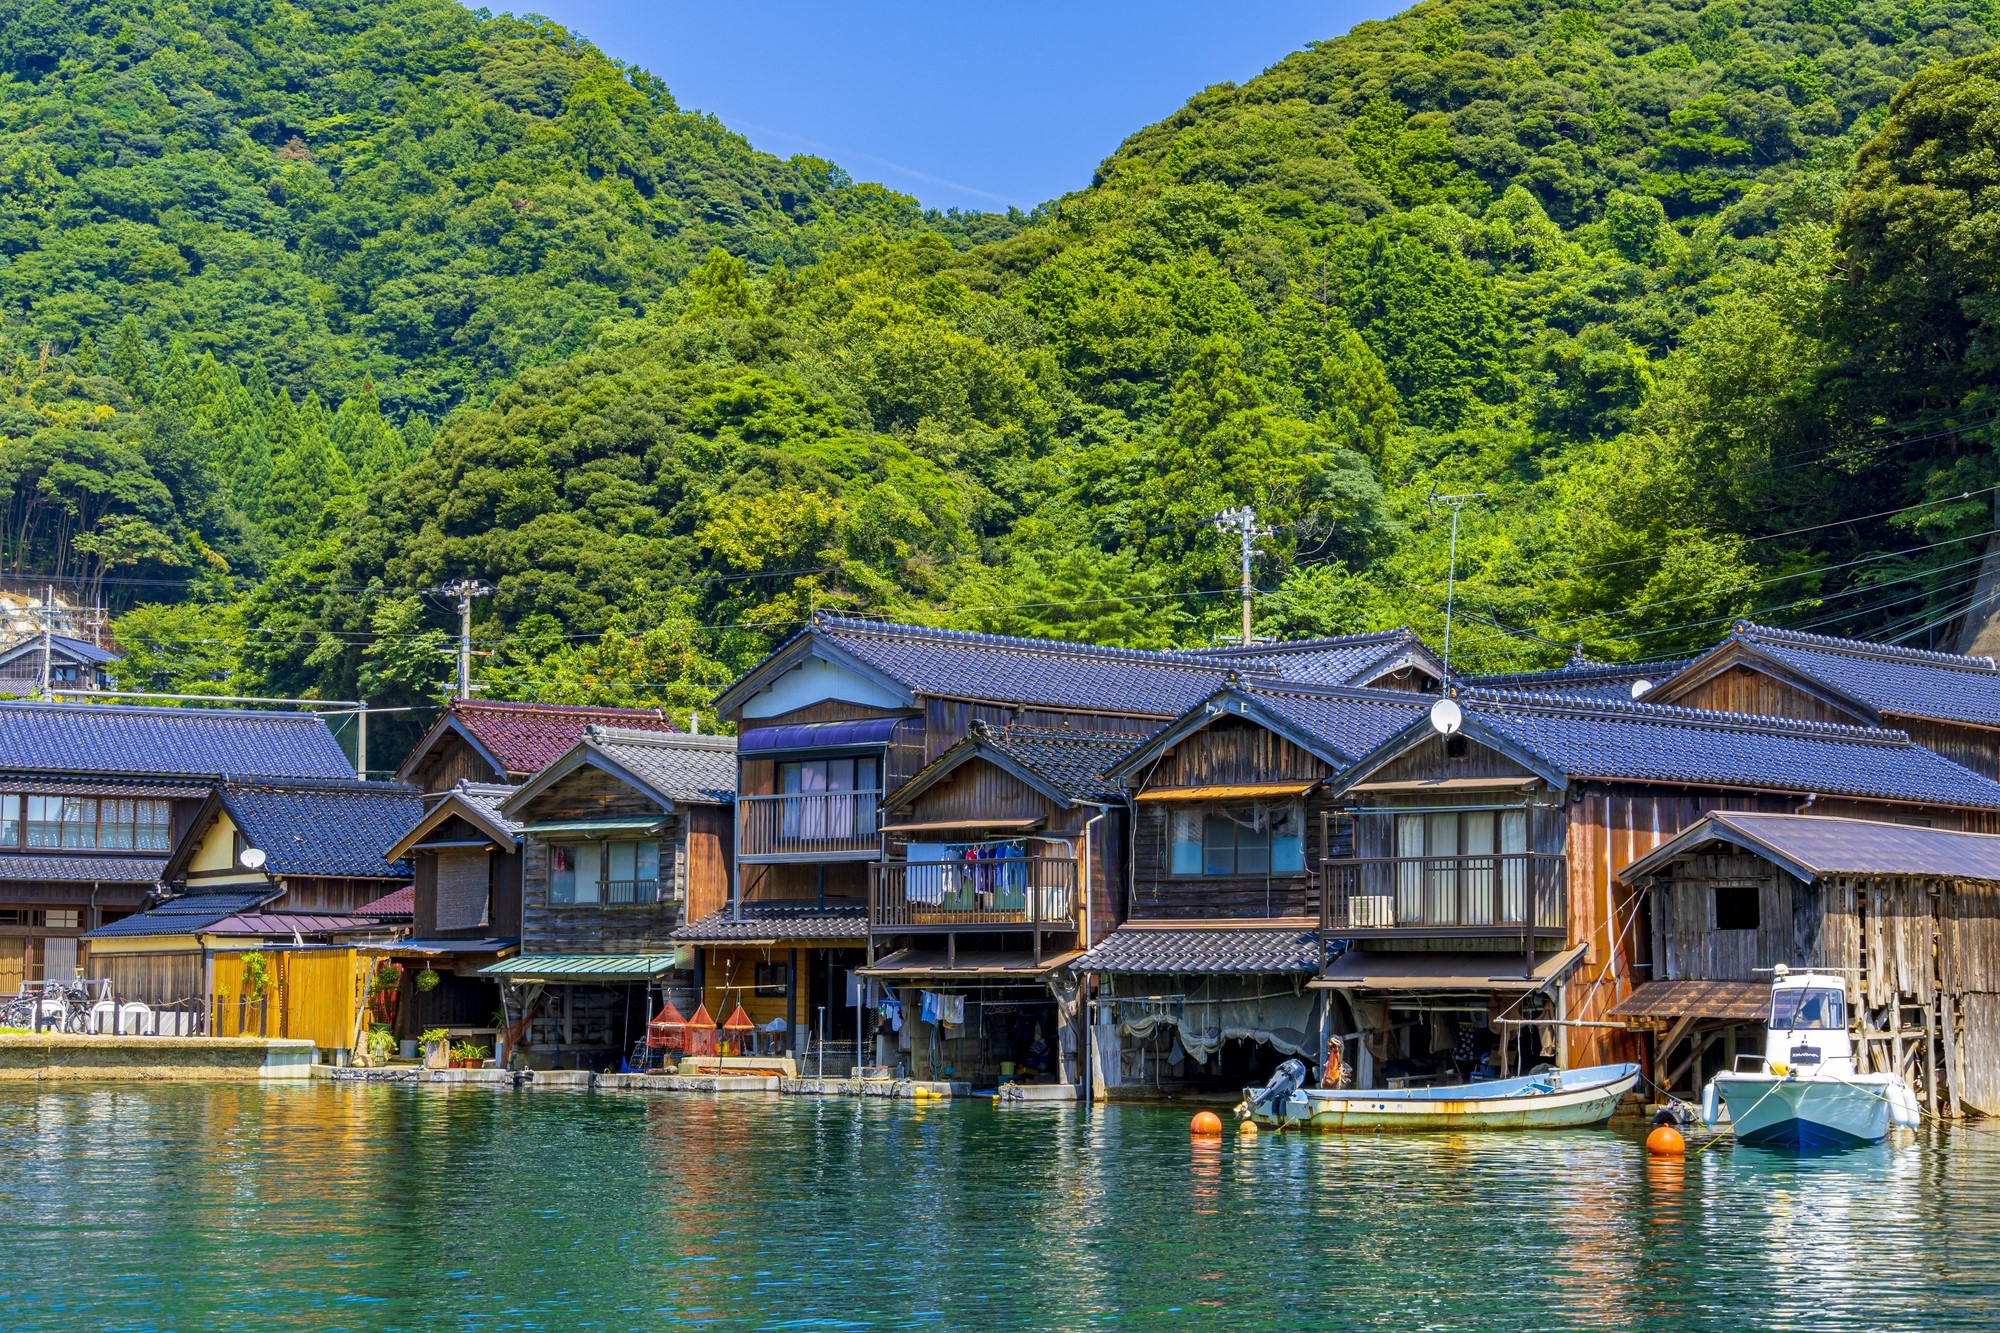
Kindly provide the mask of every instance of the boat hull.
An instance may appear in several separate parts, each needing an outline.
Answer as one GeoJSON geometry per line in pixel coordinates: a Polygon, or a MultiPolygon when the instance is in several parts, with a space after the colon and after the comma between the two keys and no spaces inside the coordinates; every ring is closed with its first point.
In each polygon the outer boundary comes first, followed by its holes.
{"type": "Polygon", "coordinates": [[[1887,1081],[1858,1077],[1854,1081],[1814,1078],[1788,1078],[1759,1074],[1721,1074],[1714,1080],[1719,1100],[1726,1109],[1736,1138],[1742,1144],[1796,1151],[1826,1151],[1877,1144],[1887,1137],[1891,1121],[1891,1103],[1887,1081]]]}
{"type": "MultiPolygon", "coordinates": [[[[1514,1130],[1576,1128],[1600,1125],[1609,1120],[1621,1098],[1634,1087],[1640,1073],[1636,1065],[1566,1072],[1569,1086],[1540,1092],[1490,1092],[1478,1085],[1463,1089],[1425,1089],[1415,1093],[1386,1090],[1312,1090],[1296,1093],[1280,1106],[1255,1109],[1252,1117],[1262,1124],[1336,1132],[1407,1132],[1461,1130],[1514,1130]]],[[[1508,1085],[1532,1086],[1534,1081],[1522,1079],[1508,1085]]]]}

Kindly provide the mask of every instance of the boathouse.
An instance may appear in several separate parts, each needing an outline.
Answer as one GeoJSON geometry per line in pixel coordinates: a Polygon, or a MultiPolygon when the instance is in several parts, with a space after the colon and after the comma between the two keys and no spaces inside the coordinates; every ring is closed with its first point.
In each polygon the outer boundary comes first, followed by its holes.
{"type": "Polygon", "coordinates": [[[75,977],[89,962],[85,933],[140,910],[154,894],[172,853],[223,778],[346,779],[353,772],[323,720],[307,714],[0,701],[0,993],[12,993],[24,981],[75,977]]]}
{"type": "Polygon", "coordinates": [[[1623,869],[1618,878],[1631,893],[1640,924],[1633,967],[1645,980],[1609,1011],[1648,1036],[1650,1075],[1657,1086],[1692,1099],[1712,1074],[1762,1050],[1772,967],[1831,970],[1844,978],[1861,1072],[1897,1072],[1919,1090],[1929,1109],[1955,1115],[1960,1107],[2000,1116],[2000,836],[1897,823],[1774,813],[1714,812],[1623,869]]]}
{"type": "Polygon", "coordinates": [[[679,989],[695,984],[692,956],[672,937],[677,927],[718,910],[728,899],[736,761],[735,738],[592,725],[577,744],[499,803],[497,814],[519,828],[522,846],[520,953],[485,966],[478,975],[501,981],[508,1048],[536,1067],[614,1067],[647,1029],[658,988],[679,989]]]}

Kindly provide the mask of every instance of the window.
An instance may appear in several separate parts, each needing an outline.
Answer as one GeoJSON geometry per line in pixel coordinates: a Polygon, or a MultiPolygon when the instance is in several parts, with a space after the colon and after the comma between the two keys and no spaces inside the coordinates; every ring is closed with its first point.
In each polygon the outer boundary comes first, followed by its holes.
{"type": "Polygon", "coordinates": [[[1304,872],[1303,810],[1297,803],[1279,805],[1199,807],[1172,811],[1170,823],[1169,873],[1176,875],[1238,876],[1296,875],[1304,872]]]}
{"type": "Polygon", "coordinates": [[[171,849],[171,807],[169,801],[159,799],[0,795],[0,846],[166,851],[171,849]]]}
{"type": "Polygon", "coordinates": [[[880,779],[879,757],[864,755],[786,762],[779,764],[780,794],[801,799],[783,802],[780,836],[789,839],[844,839],[871,836],[875,830],[876,802],[880,779]]]}
{"type": "Polygon", "coordinates": [[[1395,919],[1398,924],[1485,925],[1524,922],[1528,908],[1528,830],[1526,810],[1469,810],[1397,814],[1394,820],[1396,868],[1395,919]]]}
{"type": "Polygon", "coordinates": [[[9,794],[0,796],[0,846],[17,847],[21,845],[22,829],[22,796],[9,794]]]}
{"type": "Polygon", "coordinates": [[[550,903],[561,905],[641,905],[660,901],[660,843],[656,840],[550,846],[550,903]]]}
{"type": "Polygon", "coordinates": [[[1714,889],[1715,930],[1758,930],[1760,925],[1759,892],[1755,886],[1719,886],[1714,889]]]}
{"type": "Polygon", "coordinates": [[[754,993],[762,995],[784,995],[788,988],[788,968],[785,963],[759,962],[754,965],[754,993]]]}
{"type": "Polygon", "coordinates": [[[565,845],[551,845],[549,849],[550,867],[550,884],[549,901],[553,904],[571,904],[576,902],[577,872],[577,847],[565,845]]]}
{"type": "Polygon", "coordinates": [[[79,927],[80,917],[80,909],[47,909],[44,915],[44,924],[46,928],[73,929],[79,927]]]}
{"type": "Polygon", "coordinates": [[[642,904],[656,902],[659,897],[659,845],[657,841],[609,843],[605,849],[605,902],[613,904],[642,904]]]}
{"type": "Polygon", "coordinates": [[[98,802],[94,797],[61,797],[61,846],[65,848],[89,848],[97,845],[97,826],[98,802]]]}
{"type": "Polygon", "coordinates": [[[1841,991],[1827,988],[1797,988],[1778,990],[1773,993],[1769,1028],[1775,1031],[1824,1030],[1846,1030],[1844,995],[1841,991]]]}

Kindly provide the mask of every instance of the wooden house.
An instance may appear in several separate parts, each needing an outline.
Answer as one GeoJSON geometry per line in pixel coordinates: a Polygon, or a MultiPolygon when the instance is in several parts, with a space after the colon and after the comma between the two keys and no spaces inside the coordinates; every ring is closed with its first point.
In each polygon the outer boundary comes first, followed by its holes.
{"type": "Polygon", "coordinates": [[[2000,835],[1811,815],[1713,812],[1624,869],[1618,878],[1634,895],[1641,922],[1638,965],[1648,978],[1609,1011],[1650,1035],[1651,1078],[1660,1087],[1692,1100],[1715,1071],[1734,1067],[1737,1055],[1761,1055],[1774,966],[1830,970],[1844,978],[1861,1071],[1901,1073],[1918,1089],[1932,1112],[2000,1115],[2000,835]]]}
{"type": "Polygon", "coordinates": [[[1320,868],[1329,856],[1347,853],[1347,827],[1326,787],[1369,748],[1422,714],[1431,701],[1413,692],[1314,689],[1296,696],[1284,684],[1236,678],[1112,765],[1111,776],[1125,785],[1132,812],[1127,848],[1126,894],[1109,919],[1117,924],[1076,966],[1096,983],[1090,1041],[1094,1096],[1153,1095],[1162,1088],[1233,1090],[1261,1080],[1283,1059],[1301,1055],[1317,1070],[1323,1059],[1324,996],[1309,985],[1321,972],[1320,868]]]}
{"type": "Polygon", "coordinates": [[[453,698],[397,769],[396,778],[432,792],[449,790],[461,781],[485,785],[519,785],[571,751],[582,738],[585,728],[591,725],[671,733],[678,730],[659,709],[565,705],[453,698]]]}
{"type": "Polygon", "coordinates": [[[322,719],[303,714],[0,701],[0,994],[13,992],[24,981],[71,978],[89,965],[87,932],[138,911],[156,894],[174,847],[185,838],[218,782],[229,776],[338,781],[353,772],[322,719]]]}
{"type": "Polygon", "coordinates": [[[522,840],[519,953],[484,967],[479,974],[502,981],[507,1045],[536,1066],[607,1067],[630,1050],[653,1013],[654,987],[680,992],[693,985],[692,964],[672,936],[686,920],[715,912],[728,901],[736,759],[735,738],[592,726],[575,746],[499,803],[498,815],[518,826],[522,840]]]}
{"type": "Polygon", "coordinates": [[[53,633],[45,640],[38,635],[0,647],[0,695],[33,696],[45,688],[56,693],[116,689],[110,669],[120,656],[88,640],[53,633]]]}
{"type": "Polygon", "coordinates": [[[406,785],[349,780],[220,782],[198,809],[159,874],[166,897],[155,906],[89,931],[88,975],[108,981],[119,996],[160,1006],[198,1000],[204,1013],[214,1016],[217,957],[291,946],[342,943],[400,933],[393,925],[360,910],[409,880],[409,864],[384,860],[380,852],[419,812],[418,794],[406,785]]]}
{"type": "Polygon", "coordinates": [[[2000,668],[1991,657],[1974,657],[1797,632],[1738,622],[1727,639],[1659,684],[1646,697],[1652,702],[1721,711],[1769,715],[1902,730],[1918,743],[1986,777],[2000,776],[2000,668]]]}
{"type": "MultiPolygon", "coordinates": [[[[870,889],[910,832],[884,833],[884,795],[902,789],[971,737],[975,721],[997,734],[1026,735],[1025,729],[1125,737],[1151,731],[1211,694],[1231,674],[1421,685],[1442,678],[1437,660],[1407,631],[1287,645],[1168,653],[1127,650],[819,616],[718,697],[718,710],[738,727],[741,742],[735,894],[726,912],[679,932],[690,944],[737,949],[726,957],[730,977],[758,976],[757,997],[780,1005],[793,1030],[823,1024],[832,1044],[867,1057],[868,991],[854,976],[868,961],[868,941],[914,934],[892,915],[869,920],[870,889]],[[757,918],[784,922],[785,931],[758,928],[757,918]]],[[[1001,772],[990,749],[982,757],[953,759],[974,766],[928,799],[940,803],[973,794],[973,773],[1001,772]]],[[[959,932],[945,932],[943,974],[931,976],[933,993],[981,984],[975,972],[951,979],[959,932]]],[[[1124,812],[1114,808],[1094,829],[1106,848],[1121,846],[1125,835],[1124,812]]],[[[1024,818],[1001,810],[1015,796],[995,789],[979,794],[999,802],[966,818],[1024,818]]],[[[1074,942],[1089,945],[1092,916],[1074,942]]],[[[1004,830],[988,824],[967,829],[996,835],[1004,830]]],[[[875,900],[894,904],[894,890],[875,900]]],[[[1101,883],[1116,882],[1115,865],[1101,883]]]]}
{"type": "Polygon", "coordinates": [[[519,824],[500,812],[517,788],[462,780],[449,789],[424,796],[422,816],[383,853],[385,859],[412,863],[407,937],[374,947],[380,959],[399,963],[402,973],[395,1012],[397,1036],[408,1040],[429,1029],[447,1028],[455,1038],[492,1048],[504,1025],[493,1021],[502,1008],[499,981],[480,972],[518,951],[522,929],[522,836],[519,824]],[[417,980],[428,970],[434,983],[419,988],[417,980]]]}
{"type": "Polygon", "coordinates": [[[1501,1041],[1501,1064],[1513,1068],[1542,1058],[1582,1066],[1638,1055],[1638,1044],[1617,1031],[1610,1009],[1651,976],[1647,918],[1618,887],[1622,870],[1713,812],[1800,813],[1981,832],[2000,827],[2000,786],[1918,745],[1900,731],[1632,703],[1469,690],[1458,697],[1463,724],[1446,735],[1428,715],[1416,718],[1347,767],[1330,787],[1351,829],[1351,850],[1324,863],[1322,932],[1350,944],[1317,983],[1343,993],[1372,1063],[1418,1071],[1501,1041]],[[1460,995],[1450,1023],[1420,1019],[1423,1007],[1403,996],[1460,995]],[[1471,1046],[1455,1043],[1471,1027],[1471,1046]]]}

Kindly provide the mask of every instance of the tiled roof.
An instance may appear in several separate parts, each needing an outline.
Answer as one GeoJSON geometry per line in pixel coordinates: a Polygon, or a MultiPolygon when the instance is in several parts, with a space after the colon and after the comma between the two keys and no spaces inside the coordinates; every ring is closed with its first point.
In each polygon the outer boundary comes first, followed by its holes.
{"type": "Polygon", "coordinates": [[[184,777],[296,778],[352,778],[353,769],[321,717],[296,713],[0,701],[0,770],[184,777]]]}
{"type": "Polygon", "coordinates": [[[166,863],[164,858],[43,855],[0,855],[0,881],[48,881],[86,883],[95,882],[126,884],[135,883],[151,884],[157,881],[166,863]]]}
{"type": "Polygon", "coordinates": [[[677,929],[670,936],[677,941],[726,943],[730,941],[859,939],[867,934],[868,923],[866,906],[745,904],[740,920],[727,907],[677,929]]]}
{"type": "Polygon", "coordinates": [[[188,894],[170,898],[146,911],[130,915],[87,932],[83,938],[91,939],[193,934],[216,922],[244,912],[252,911],[280,896],[278,890],[262,887],[250,890],[188,894]]]}
{"type": "Polygon", "coordinates": [[[1184,975],[1215,974],[1316,974],[1324,964],[1324,954],[1318,935],[1312,927],[1262,928],[1258,927],[1172,928],[1126,926],[1117,930],[1072,965],[1075,971],[1184,975]]]}
{"type": "Polygon", "coordinates": [[[1228,667],[1193,656],[938,629],[820,615],[809,629],[917,694],[1167,718],[1177,715],[1220,687],[1228,667]]]}
{"type": "Polygon", "coordinates": [[[1879,712],[2000,727],[2000,668],[1991,657],[1972,657],[1788,631],[1739,622],[1734,628],[1730,640],[1751,645],[1789,667],[1860,700],[1879,712]]]}
{"type": "Polygon", "coordinates": [[[270,937],[361,932],[383,929],[384,922],[365,916],[309,913],[252,912],[230,916],[203,928],[202,933],[239,936],[270,937]]]}
{"type": "Polygon", "coordinates": [[[501,811],[504,802],[517,791],[518,787],[493,784],[476,784],[462,779],[448,793],[475,808],[500,828],[518,834],[521,827],[520,823],[505,816],[501,811]]]}
{"type": "Polygon", "coordinates": [[[1573,659],[1563,667],[1545,671],[1470,677],[1463,683],[1474,688],[1519,691],[1572,698],[1630,700],[1634,683],[1643,680],[1657,687],[1687,666],[1693,658],[1630,663],[1597,663],[1573,659]]]}
{"type": "MultiPolygon", "coordinates": [[[[101,648],[91,642],[62,635],[50,635],[51,659],[103,666],[120,660],[120,655],[101,648]]],[[[0,665],[27,654],[39,657],[43,643],[38,635],[0,649],[0,665]]]]}
{"type": "Polygon", "coordinates": [[[570,750],[590,725],[614,726],[623,729],[672,733],[678,730],[659,710],[492,701],[452,700],[445,720],[463,729],[513,777],[532,776],[570,750]]]}
{"type": "Polygon", "coordinates": [[[1849,818],[1789,814],[1716,811],[1619,872],[1636,877],[1653,873],[1697,848],[1719,841],[1747,848],[1780,863],[1804,880],[1824,875],[1893,876],[1908,875],[2000,881],[2000,836],[1849,818]]]}
{"type": "Polygon", "coordinates": [[[350,781],[340,783],[290,784],[230,784],[223,789],[223,804],[250,844],[266,853],[269,874],[384,878],[409,876],[408,862],[387,863],[382,854],[422,817],[423,807],[418,790],[405,784],[350,781]]]}
{"type": "Polygon", "coordinates": [[[1912,743],[1903,732],[1636,703],[1589,701],[1495,691],[1468,691],[1459,698],[1469,715],[1574,778],[1603,778],[1821,793],[1981,808],[2000,808],[2000,785],[1912,743]]]}
{"type": "Polygon", "coordinates": [[[1231,666],[1241,671],[1261,671],[1293,682],[1335,685],[1365,685],[1377,676],[1395,659],[1412,654],[1441,672],[1441,665],[1412,629],[1403,628],[1370,634],[1188,650],[1182,655],[1231,666]]]}
{"type": "Polygon", "coordinates": [[[735,737],[642,732],[592,725],[584,735],[590,746],[646,783],[652,790],[676,803],[733,803],[738,782],[735,737]]]}
{"type": "Polygon", "coordinates": [[[1126,732],[1104,732],[1011,725],[974,732],[977,739],[1041,776],[1072,799],[1084,801],[1116,801],[1122,798],[1122,788],[1102,776],[1106,768],[1147,738],[1148,733],[1126,732]]]}
{"type": "Polygon", "coordinates": [[[407,919],[414,915],[414,884],[402,886],[355,909],[353,914],[364,917],[390,919],[407,919]]]}
{"type": "Polygon", "coordinates": [[[1350,761],[1364,756],[1425,714],[1436,700],[1402,691],[1323,688],[1249,681],[1239,687],[1244,695],[1298,729],[1320,739],[1325,748],[1350,761]]]}

